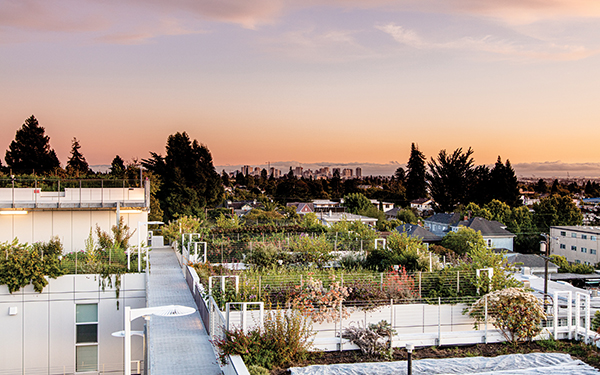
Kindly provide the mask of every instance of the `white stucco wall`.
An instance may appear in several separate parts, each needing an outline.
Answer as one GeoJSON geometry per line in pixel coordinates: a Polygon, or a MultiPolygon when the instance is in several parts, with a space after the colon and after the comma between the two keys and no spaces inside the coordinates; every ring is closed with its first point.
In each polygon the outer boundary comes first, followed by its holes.
{"type": "MultiPolygon", "coordinates": [[[[0,215],[0,242],[11,241],[16,238],[22,243],[45,242],[57,235],[64,247],[65,252],[84,250],[84,241],[89,237],[90,229],[95,233],[97,224],[103,231],[110,232],[111,227],[117,223],[116,210],[78,210],[31,210],[25,215],[0,215]]],[[[145,210],[140,213],[121,213],[125,224],[129,226],[131,232],[137,230],[138,221],[148,222],[148,214],[145,210]]],[[[137,233],[135,233],[129,242],[133,245],[137,244],[137,233]]],[[[142,241],[147,237],[142,235],[142,241]]]]}
{"type": "MultiPolygon", "coordinates": [[[[123,330],[123,306],[138,308],[146,306],[145,274],[128,274],[122,276],[118,310],[115,289],[107,287],[102,292],[97,275],[67,275],[51,280],[42,293],[36,293],[31,285],[9,295],[7,286],[0,284],[0,364],[0,374],[72,374],[75,370],[75,342],[76,338],[75,323],[76,304],[98,303],[98,353],[99,373],[123,370],[123,339],[111,336],[112,332],[123,330]],[[17,314],[13,316],[9,315],[9,307],[17,307],[17,314]]],[[[142,360],[142,337],[133,336],[132,341],[132,360],[142,360]]],[[[138,319],[132,323],[132,330],[143,330],[143,319],[138,319]]]]}
{"type": "Polygon", "coordinates": [[[511,237],[483,237],[487,245],[490,239],[492,243],[491,247],[494,248],[509,249],[507,250],[513,251],[514,249],[514,239],[511,237]]]}

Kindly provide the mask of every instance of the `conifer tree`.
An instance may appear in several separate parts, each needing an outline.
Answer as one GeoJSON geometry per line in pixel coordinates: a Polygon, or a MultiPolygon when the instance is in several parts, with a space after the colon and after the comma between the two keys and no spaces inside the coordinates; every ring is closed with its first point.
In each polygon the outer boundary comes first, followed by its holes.
{"type": "Polygon", "coordinates": [[[66,170],[70,175],[78,176],[81,174],[85,175],[89,173],[89,165],[84,157],[79,150],[81,147],[77,139],[74,137],[72,141],[71,157],[69,159],[67,163],[66,170]]]}
{"type": "Polygon", "coordinates": [[[45,129],[40,126],[36,118],[33,115],[27,119],[20,129],[16,131],[15,139],[11,143],[5,155],[5,160],[9,168],[13,170],[13,173],[31,173],[34,171],[37,173],[46,173],[51,172],[55,169],[60,167],[60,163],[54,150],[50,148],[49,137],[45,135],[45,129]]]}
{"type": "Polygon", "coordinates": [[[427,197],[426,168],[424,155],[413,142],[412,144],[410,156],[407,164],[406,185],[406,195],[408,200],[411,201],[415,199],[427,197]]]}
{"type": "Polygon", "coordinates": [[[517,178],[509,160],[508,159],[504,165],[499,155],[497,161],[490,173],[490,187],[492,191],[492,198],[503,202],[513,207],[519,205],[519,191],[517,178]]]}
{"type": "Polygon", "coordinates": [[[110,170],[110,174],[115,177],[121,179],[123,179],[125,175],[126,167],[124,162],[122,158],[118,155],[117,154],[113,160],[112,159],[110,170]]]}

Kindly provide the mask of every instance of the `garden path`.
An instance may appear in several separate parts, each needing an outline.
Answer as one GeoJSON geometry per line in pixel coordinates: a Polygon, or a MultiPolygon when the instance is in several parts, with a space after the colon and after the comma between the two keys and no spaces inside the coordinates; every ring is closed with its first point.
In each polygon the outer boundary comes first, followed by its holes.
{"type": "MultiPolygon", "coordinates": [[[[192,374],[214,375],[222,373],[209,340],[209,337],[202,323],[198,311],[191,315],[173,318],[153,316],[148,325],[148,347],[150,371],[151,375],[192,374]]],[[[186,283],[185,279],[174,252],[170,247],[152,248],[149,253],[150,267],[148,286],[148,307],[176,304],[196,308],[194,301],[186,283]]]]}

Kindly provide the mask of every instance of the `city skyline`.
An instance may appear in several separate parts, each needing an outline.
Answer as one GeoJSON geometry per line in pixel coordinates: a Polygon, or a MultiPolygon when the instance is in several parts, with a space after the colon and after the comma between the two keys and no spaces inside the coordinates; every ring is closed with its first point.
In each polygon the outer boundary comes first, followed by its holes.
{"type": "Polygon", "coordinates": [[[598,175],[600,159],[595,140],[600,136],[599,83],[600,43],[598,39],[600,6],[592,1],[518,2],[494,1],[482,3],[466,1],[367,0],[306,2],[269,0],[252,0],[222,4],[208,1],[164,0],[105,3],[92,0],[0,1],[0,69],[2,114],[0,148],[5,151],[26,118],[34,114],[44,128],[63,166],[67,161],[73,136],[81,142],[81,150],[91,165],[108,164],[117,153],[125,160],[147,158],[150,151],[164,154],[166,138],[181,130],[209,147],[216,166],[251,164],[260,165],[270,161],[298,160],[307,163],[394,165],[407,163],[411,142],[417,143],[428,159],[442,150],[473,147],[476,164],[493,164],[498,156],[531,170],[554,169],[582,176],[573,167],[598,175]]]}

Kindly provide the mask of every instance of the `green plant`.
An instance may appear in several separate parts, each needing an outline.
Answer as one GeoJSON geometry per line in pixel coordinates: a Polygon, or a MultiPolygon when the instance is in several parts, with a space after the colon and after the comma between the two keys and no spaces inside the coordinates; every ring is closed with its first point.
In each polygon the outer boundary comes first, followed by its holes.
{"type": "Polygon", "coordinates": [[[239,329],[226,330],[223,339],[217,339],[215,343],[219,349],[221,361],[226,360],[227,355],[240,355],[248,366],[259,366],[270,369],[276,366],[282,366],[305,357],[312,343],[313,333],[311,329],[310,321],[297,310],[276,310],[266,314],[262,329],[256,328],[246,333],[239,329]]]}
{"type": "Polygon", "coordinates": [[[64,274],[64,270],[60,266],[59,256],[62,252],[62,245],[57,237],[46,243],[37,243],[33,245],[19,244],[17,239],[0,244],[0,285],[7,285],[10,293],[15,292],[28,285],[33,284],[34,290],[39,293],[48,283],[46,277],[55,278],[64,274]]]}
{"type": "Polygon", "coordinates": [[[261,366],[253,365],[249,366],[248,367],[248,371],[250,374],[251,375],[269,375],[270,373],[270,371],[268,369],[261,366]]]}
{"type": "Polygon", "coordinates": [[[541,301],[536,297],[522,288],[508,288],[487,294],[474,303],[466,312],[478,322],[483,322],[486,318],[484,309],[487,307],[488,315],[493,325],[501,331],[506,340],[515,345],[519,342],[533,339],[535,336],[541,332],[541,321],[546,318],[541,301]]]}
{"type": "Polygon", "coordinates": [[[252,250],[250,254],[246,259],[246,264],[252,265],[254,267],[261,269],[272,267],[278,265],[280,260],[282,264],[287,258],[286,254],[279,250],[279,249],[276,245],[271,243],[258,242],[256,243],[252,243],[252,250]]]}
{"type": "Polygon", "coordinates": [[[311,265],[318,267],[322,267],[333,258],[331,252],[333,249],[333,245],[329,242],[325,236],[316,236],[312,237],[308,236],[300,236],[291,239],[289,246],[289,250],[291,251],[291,261],[292,263],[306,266],[311,265]]]}

